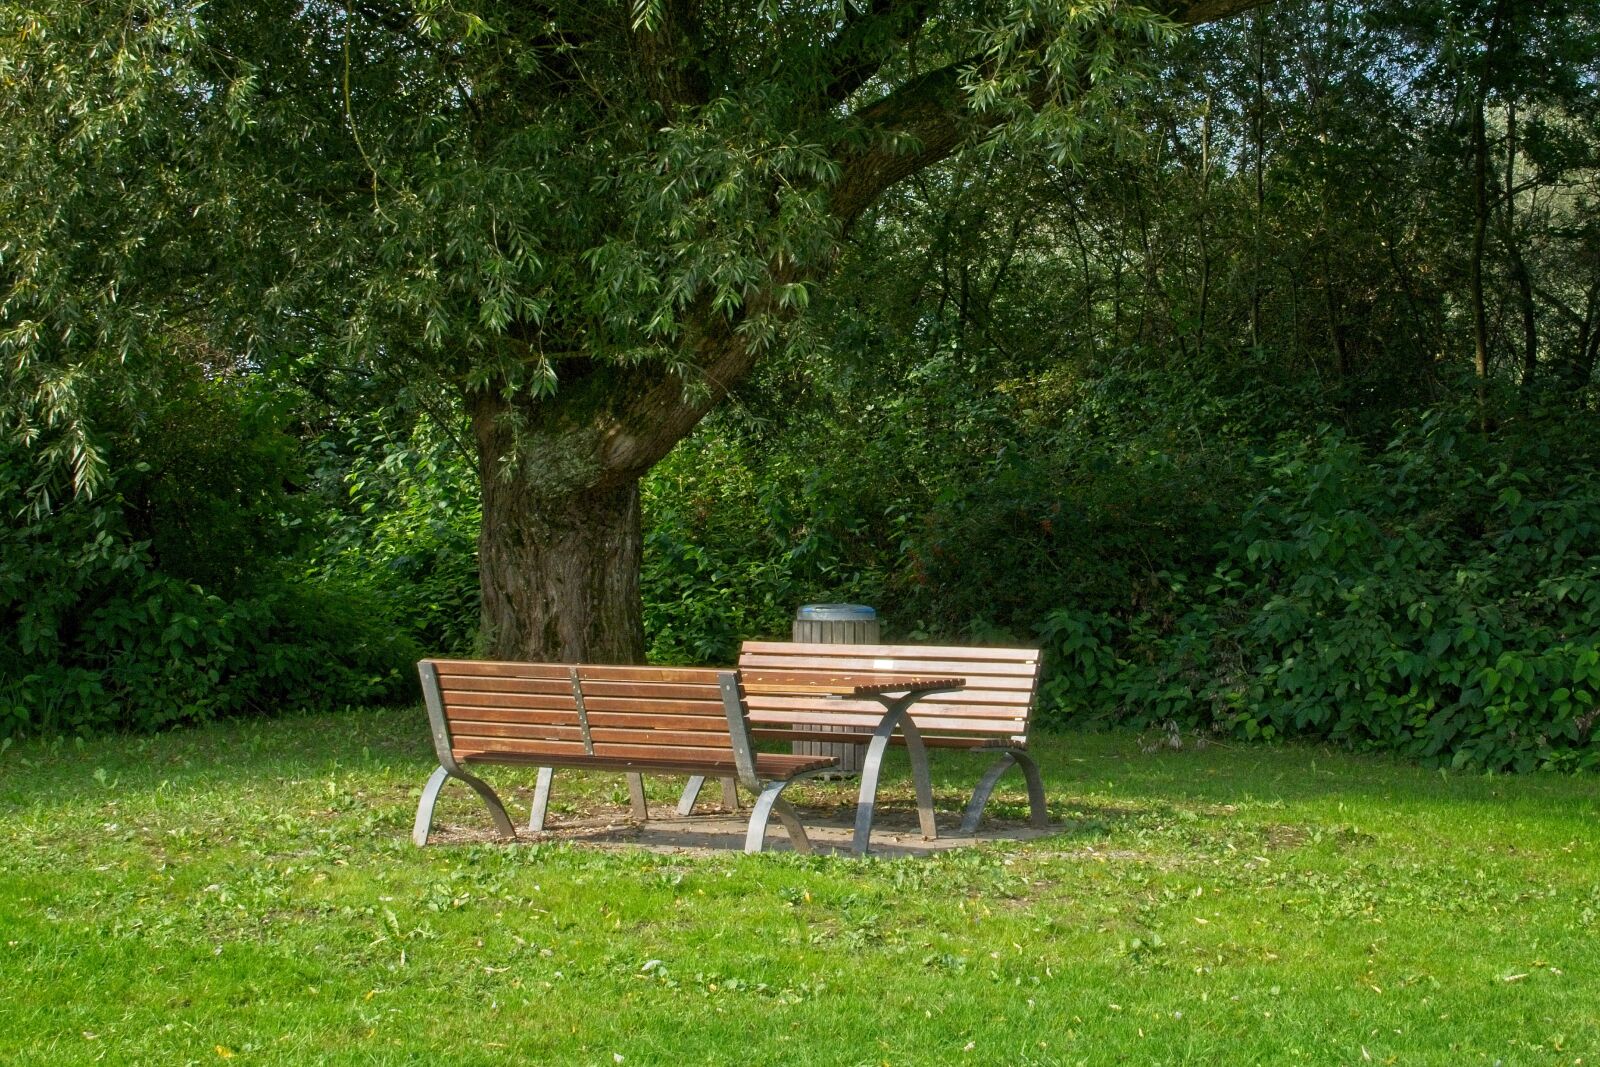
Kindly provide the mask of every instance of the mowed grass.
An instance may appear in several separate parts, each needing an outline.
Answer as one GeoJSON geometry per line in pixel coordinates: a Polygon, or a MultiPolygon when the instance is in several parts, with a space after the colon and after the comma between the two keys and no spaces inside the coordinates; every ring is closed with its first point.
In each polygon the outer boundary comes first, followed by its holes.
{"type": "MultiPolygon", "coordinates": [[[[1004,1064],[1197,1063],[1600,1064],[1600,809],[1595,778],[1460,776],[1307,748],[1210,748],[1146,753],[1130,734],[1045,735],[1038,747],[1059,832],[1040,841],[893,860],[734,854],[671,855],[558,843],[409,845],[414,801],[432,762],[420,709],[384,709],[199,728],[156,737],[16,744],[0,757],[0,1063],[585,1063],[1004,1064]]],[[[564,776],[554,814],[625,806],[620,778],[564,776]]],[[[981,765],[957,754],[935,753],[940,810],[955,813],[981,765]]],[[[439,814],[447,825],[487,828],[487,814],[455,784],[439,814]]],[[[524,818],[531,773],[488,772],[524,818]]],[[[1025,812],[1019,779],[1007,782],[991,810],[1013,819],[1025,812]]],[[[849,787],[810,785],[797,799],[824,806],[849,787]]],[[[652,800],[667,804],[679,783],[652,781],[652,800]]],[[[888,800],[906,807],[903,768],[888,800]]]]}

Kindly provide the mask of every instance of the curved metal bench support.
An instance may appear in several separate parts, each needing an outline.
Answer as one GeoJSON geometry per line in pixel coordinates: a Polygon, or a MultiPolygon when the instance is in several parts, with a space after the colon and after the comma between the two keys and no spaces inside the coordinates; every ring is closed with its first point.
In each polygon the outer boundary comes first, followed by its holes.
{"type": "Polygon", "coordinates": [[[418,848],[426,844],[438,795],[447,780],[454,777],[469,785],[484,801],[503,840],[516,839],[515,829],[499,797],[486,782],[464,770],[454,757],[441,697],[437,671],[433,664],[424,662],[419,667],[423,692],[439,766],[430,777],[422,792],[413,828],[412,841],[418,848]]]}
{"type": "Polygon", "coordinates": [[[436,801],[443,786],[450,778],[457,778],[473,788],[485,802],[502,839],[513,841],[516,837],[514,826],[495,791],[484,781],[464,771],[457,765],[452,769],[442,765],[433,772],[423,790],[414,823],[412,838],[414,844],[419,847],[426,845],[436,801]]]}
{"type": "Polygon", "coordinates": [[[870,837],[882,761],[896,726],[900,727],[910,761],[917,799],[919,822],[924,840],[937,839],[930,777],[925,747],[920,732],[906,710],[915,699],[904,699],[892,705],[875,730],[863,760],[852,849],[859,855],[866,856],[870,850],[870,837]]]}
{"type": "Polygon", "coordinates": [[[1020,749],[1007,749],[984,774],[964,812],[959,831],[964,834],[975,834],[979,827],[983,812],[994,789],[1003,775],[1015,764],[1022,769],[1026,781],[1030,807],[1030,826],[1043,829],[1049,825],[1044,789],[1037,765],[1025,751],[1020,749]]]}
{"type": "Polygon", "coordinates": [[[772,814],[776,815],[787,831],[793,850],[800,853],[811,853],[813,849],[797,811],[780,795],[792,779],[787,781],[775,781],[767,783],[761,791],[753,807],[747,830],[744,847],[745,853],[757,853],[763,850],[766,833],[772,814]]]}

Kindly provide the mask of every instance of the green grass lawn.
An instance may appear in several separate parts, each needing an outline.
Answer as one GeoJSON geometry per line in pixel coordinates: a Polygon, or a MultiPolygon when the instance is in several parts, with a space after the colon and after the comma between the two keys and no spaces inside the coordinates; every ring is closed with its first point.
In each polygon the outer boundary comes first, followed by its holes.
{"type": "MultiPolygon", "coordinates": [[[[1039,841],[893,860],[734,854],[673,855],[562,844],[408,844],[415,798],[432,764],[422,711],[408,708],[217,726],[154,737],[13,745],[0,759],[0,1063],[718,1063],[921,1064],[1192,1063],[1600,1064],[1600,786],[1595,779],[1462,777],[1306,748],[1223,748],[1145,753],[1129,734],[1044,736],[1038,746],[1059,833],[1039,841]]],[[[565,776],[556,797],[567,812],[626,805],[620,778],[565,776]]],[[[934,754],[940,810],[955,813],[979,766],[956,754],[934,754]]],[[[487,827],[487,816],[457,784],[439,809],[442,823],[487,827]]],[[[491,769],[522,818],[532,776],[491,769]]],[[[1013,819],[1025,812],[1019,776],[990,808],[1013,819]]],[[[796,799],[818,805],[847,787],[808,784],[796,799]]],[[[665,804],[678,782],[658,780],[651,796],[665,804]]]]}

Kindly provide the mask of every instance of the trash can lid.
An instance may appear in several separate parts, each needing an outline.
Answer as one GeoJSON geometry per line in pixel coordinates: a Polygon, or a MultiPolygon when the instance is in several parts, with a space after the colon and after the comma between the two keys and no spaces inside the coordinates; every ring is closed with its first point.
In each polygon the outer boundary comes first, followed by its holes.
{"type": "Polygon", "coordinates": [[[833,622],[856,622],[873,620],[877,618],[875,609],[869,606],[854,604],[809,604],[798,607],[795,618],[800,621],[833,622]]]}

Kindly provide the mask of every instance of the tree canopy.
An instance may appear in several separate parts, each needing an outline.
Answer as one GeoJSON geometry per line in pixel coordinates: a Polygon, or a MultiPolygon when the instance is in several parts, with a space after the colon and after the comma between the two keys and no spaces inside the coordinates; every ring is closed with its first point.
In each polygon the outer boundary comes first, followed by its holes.
{"type": "Polygon", "coordinates": [[[955,152],[1026,143],[1063,162],[1089,132],[1114,123],[1142,54],[1175,23],[1208,21],[1254,6],[1254,0],[1173,0],[1150,8],[1116,2],[953,5],[916,0],[831,5],[644,3],[193,3],[151,0],[135,4],[13,3],[4,8],[5,148],[16,165],[0,206],[12,223],[0,255],[9,274],[4,307],[10,430],[33,442],[43,465],[34,498],[46,506],[67,476],[80,491],[100,478],[104,463],[81,406],[90,390],[137,391],[146,363],[168,352],[251,367],[291,359],[343,363],[398,402],[468,410],[486,499],[480,553],[488,646],[503,654],[636,659],[643,649],[638,598],[638,479],[766,354],[805,344],[804,310],[837,261],[843,232],[889,186],[955,152]]]}

